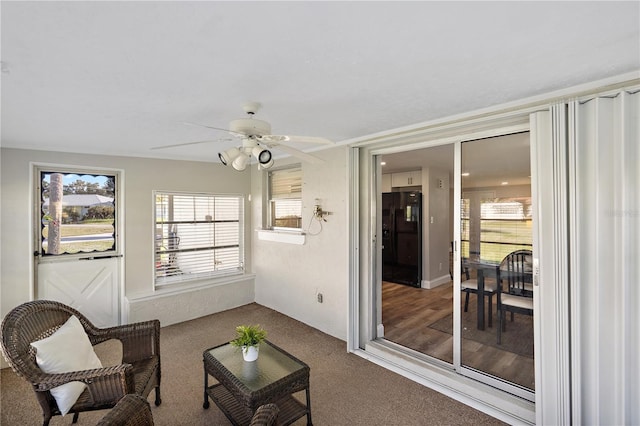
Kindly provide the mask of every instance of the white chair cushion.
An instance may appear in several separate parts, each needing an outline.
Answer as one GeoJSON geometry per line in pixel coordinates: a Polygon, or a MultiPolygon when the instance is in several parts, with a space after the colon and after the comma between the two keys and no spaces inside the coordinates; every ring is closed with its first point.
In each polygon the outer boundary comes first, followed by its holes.
{"type": "Polygon", "coordinates": [[[506,305],[523,308],[525,309],[529,309],[533,310],[533,298],[513,295],[503,293],[501,296],[501,301],[502,305],[506,305]]]}
{"type": "MultiPolygon", "coordinates": [[[[477,279],[474,278],[466,280],[461,283],[461,290],[472,289],[477,291],[478,287],[477,279]]],[[[493,279],[485,279],[484,284],[484,292],[495,292],[497,289],[497,282],[493,279]]]]}
{"type": "MultiPolygon", "coordinates": [[[[96,355],[89,339],[77,317],[71,316],[55,333],[44,339],[30,343],[36,350],[36,361],[41,370],[46,373],[64,373],[68,372],[102,368],[102,364],[96,355]]],[[[83,382],[70,382],[52,389],[51,392],[63,416],[68,413],[86,387],[83,382]]]]}

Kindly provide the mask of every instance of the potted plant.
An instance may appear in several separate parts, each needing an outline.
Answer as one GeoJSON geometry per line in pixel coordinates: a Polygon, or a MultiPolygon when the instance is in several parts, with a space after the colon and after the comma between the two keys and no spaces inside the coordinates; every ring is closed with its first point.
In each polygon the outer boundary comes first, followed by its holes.
{"type": "Polygon", "coordinates": [[[267,333],[260,325],[241,325],[236,328],[236,338],[230,342],[234,346],[238,347],[242,349],[243,357],[245,361],[255,361],[258,356],[259,344],[265,340],[267,333]]]}

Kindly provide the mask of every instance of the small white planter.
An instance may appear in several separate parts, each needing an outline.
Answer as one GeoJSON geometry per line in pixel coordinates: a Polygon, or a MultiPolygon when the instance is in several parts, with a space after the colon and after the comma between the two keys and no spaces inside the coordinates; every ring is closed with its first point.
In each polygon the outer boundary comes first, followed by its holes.
{"type": "Polygon", "coordinates": [[[259,346],[255,345],[257,346],[242,346],[242,352],[244,360],[245,361],[249,362],[254,361],[258,358],[259,350],[259,346]]]}

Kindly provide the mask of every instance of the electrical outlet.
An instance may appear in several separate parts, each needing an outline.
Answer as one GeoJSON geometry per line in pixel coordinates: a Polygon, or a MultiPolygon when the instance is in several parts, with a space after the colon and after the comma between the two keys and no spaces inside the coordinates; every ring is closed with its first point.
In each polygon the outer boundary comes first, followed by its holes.
{"type": "Polygon", "coordinates": [[[317,295],[317,299],[318,303],[323,303],[323,297],[322,293],[318,293],[317,295]]]}

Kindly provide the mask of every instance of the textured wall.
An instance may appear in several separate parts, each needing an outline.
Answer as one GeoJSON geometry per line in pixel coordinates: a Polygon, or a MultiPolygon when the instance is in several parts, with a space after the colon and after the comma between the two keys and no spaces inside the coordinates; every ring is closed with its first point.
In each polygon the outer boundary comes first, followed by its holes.
{"type": "MultiPolygon", "coordinates": [[[[280,242],[258,240],[254,229],[253,247],[253,264],[256,275],[256,302],[274,309],[338,338],[346,340],[348,281],[347,155],[346,148],[342,147],[313,153],[327,161],[323,164],[302,163],[303,177],[303,228],[308,230],[304,245],[289,244],[280,242]],[[320,200],[323,210],[332,212],[322,224],[321,233],[317,220],[310,223],[316,198],[320,200]],[[323,293],[323,303],[317,302],[317,293],[323,293]]],[[[260,228],[262,221],[262,194],[266,181],[259,171],[254,170],[252,178],[252,210],[253,228],[260,228]]],[[[296,161],[289,158],[287,161],[275,161],[278,166],[296,161]]]]}

